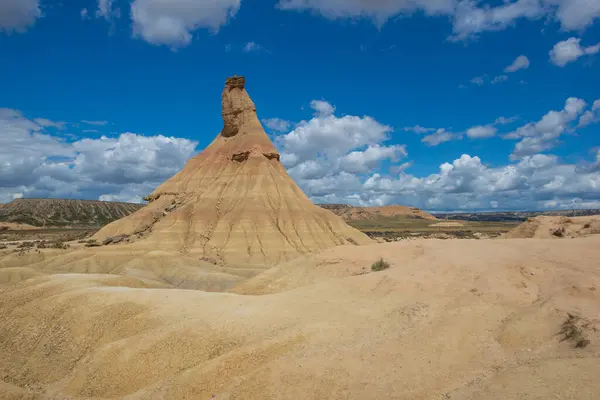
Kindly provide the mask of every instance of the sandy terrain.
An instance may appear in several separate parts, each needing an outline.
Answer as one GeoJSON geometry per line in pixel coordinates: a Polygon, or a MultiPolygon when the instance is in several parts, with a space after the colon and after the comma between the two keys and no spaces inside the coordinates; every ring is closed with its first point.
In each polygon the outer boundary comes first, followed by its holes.
{"type": "Polygon", "coordinates": [[[596,234],[600,234],[600,215],[592,216],[569,217],[559,216],[540,216],[532,218],[503,235],[504,238],[551,238],[555,239],[564,238],[573,238],[586,236],[596,234]]]}
{"type": "Polygon", "coordinates": [[[74,247],[73,250],[35,249],[22,252],[5,250],[3,256],[0,250],[0,284],[4,282],[17,283],[21,277],[37,274],[81,274],[111,274],[135,278],[153,287],[163,287],[189,289],[208,291],[225,291],[239,282],[264,271],[267,267],[246,265],[237,266],[233,265],[225,267],[217,266],[208,261],[183,255],[177,252],[160,250],[148,246],[132,245],[91,248],[74,247]]]}
{"type": "MultiPolygon", "coordinates": [[[[69,398],[266,399],[330,398],[335,399],[597,399],[600,393],[597,371],[600,364],[600,291],[600,236],[563,241],[528,240],[422,240],[399,243],[338,247],[273,268],[237,286],[234,291],[248,295],[180,290],[141,275],[94,274],[102,264],[101,249],[89,249],[88,274],[41,275],[62,269],[65,259],[81,252],[67,252],[51,263],[56,254],[31,256],[32,268],[10,266],[29,273],[21,283],[4,285],[0,292],[0,371],[2,398],[69,398]],[[562,341],[558,333],[569,312],[584,318],[577,323],[589,345],[575,349],[575,339],[562,341]],[[371,273],[370,264],[380,256],[391,262],[391,269],[371,273]]],[[[149,264],[169,266],[169,257],[149,264]]]]}

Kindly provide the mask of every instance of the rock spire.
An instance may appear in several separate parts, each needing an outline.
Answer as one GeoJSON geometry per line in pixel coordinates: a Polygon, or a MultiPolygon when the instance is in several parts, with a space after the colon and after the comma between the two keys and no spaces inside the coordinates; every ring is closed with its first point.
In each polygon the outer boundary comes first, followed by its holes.
{"type": "Polygon", "coordinates": [[[372,243],[367,236],[351,227],[331,212],[314,205],[289,176],[281,164],[279,153],[265,132],[256,114],[256,107],[245,89],[245,79],[237,76],[227,79],[222,97],[223,130],[205,150],[191,159],[181,171],[161,185],[146,198],[151,202],[139,211],[107,226],[96,234],[96,239],[125,235],[132,241],[149,243],[158,248],[176,249],[186,254],[209,258],[220,264],[241,264],[272,265],[311,252],[337,245],[372,243]]]}

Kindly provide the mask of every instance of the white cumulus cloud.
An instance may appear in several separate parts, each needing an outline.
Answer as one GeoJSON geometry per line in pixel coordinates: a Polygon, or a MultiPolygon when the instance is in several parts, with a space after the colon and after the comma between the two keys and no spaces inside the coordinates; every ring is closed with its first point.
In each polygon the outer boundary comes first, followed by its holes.
{"type": "Polygon", "coordinates": [[[578,127],[584,127],[593,123],[600,122],[600,99],[594,101],[592,108],[584,113],[580,118],[579,122],[578,127]]]}
{"type": "Polygon", "coordinates": [[[366,18],[371,19],[378,25],[382,25],[392,16],[404,13],[411,13],[418,10],[424,11],[428,15],[446,14],[452,12],[454,5],[454,1],[450,0],[418,0],[414,1],[398,0],[381,0],[377,1],[367,0],[280,0],[278,4],[279,8],[285,10],[313,10],[330,19],[345,18],[366,18]]]}
{"type": "Polygon", "coordinates": [[[133,29],[134,35],[140,37],[151,44],[175,47],[187,46],[192,40],[194,32],[199,29],[206,29],[215,32],[235,16],[240,7],[240,0],[171,0],[167,2],[163,0],[134,0],[131,6],[131,18],[133,22],[133,29]]]}
{"type": "Polygon", "coordinates": [[[256,42],[250,41],[243,47],[243,51],[246,53],[257,52],[261,52],[259,51],[264,50],[264,47],[256,42]]]}
{"type": "Polygon", "coordinates": [[[432,210],[468,210],[472,209],[487,210],[491,209],[528,210],[565,207],[574,202],[580,206],[600,204],[600,165],[598,161],[586,168],[576,164],[563,164],[556,156],[539,154],[525,157],[518,162],[496,167],[488,167],[480,157],[464,154],[454,161],[442,163],[437,173],[421,176],[417,176],[404,172],[411,162],[405,162],[391,169],[396,177],[378,171],[362,177],[342,170],[331,171],[318,160],[312,160],[310,173],[294,177],[308,195],[317,203],[346,203],[360,205],[406,204],[432,210]]]}
{"type": "Polygon", "coordinates": [[[373,145],[362,151],[352,151],[341,159],[340,164],[340,169],[350,173],[367,173],[377,167],[382,160],[389,160],[395,162],[407,156],[406,146],[402,145],[383,146],[379,145],[373,145]]]}
{"type": "Polygon", "coordinates": [[[282,162],[292,177],[315,193],[326,195],[327,188],[333,187],[338,181],[350,186],[359,185],[360,179],[354,174],[365,174],[378,167],[383,161],[396,162],[407,156],[406,146],[402,145],[386,145],[392,128],[377,121],[370,117],[347,116],[339,117],[334,115],[335,107],[325,100],[316,100],[310,103],[315,113],[311,120],[298,122],[291,132],[278,136],[275,141],[282,155],[282,162]]]}
{"type": "Polygon", "coordinates": [[[528,123],[503,136],[508,139],[519,139],[511,156],[514,159],[546,151],[554,147],[558,142],[559,137],[569,129],[573,121],[577,120],[585,108],[587,103],[583,100],[578,98],[571,97],[566,100],[564,108],[560,111],[552,110],[543,116],[539,121],[528,123]]]}
{"type": "Polygon", "coordinates": [[[405,130],[403,131],[418,133],[416,134],[421,134],[433,132],[437,129],[433,128],[429,128],[423,127],[419,125],[416,125],[414,126],[402,128],[405,130]]]}
{"type": "Polygon", "coordinates": [[[522,69],[526,69],[530,67],[530,62],[528,58],[524,55],[520,55],[508,66],[504,69],[504,72],[511,73],[515,72],[522,69]]]}
{"type": "Polygon", "coordinates": [[[114,0],[98,0],[98,7],[96,11],[96,18],[103,18],[110,22],[115,18],[119,18],[121,14],[119,8],[115,4],[114,0]]]}
{"type": "Polygon", "coordinates": [[[509,124],[514,122],[519,118],[515,117],[509,117],[509,118],[501,116],[502,117],[498,117],[494,122],[494,124],[503,125],[509,124]]]}
{"type": "Polygon", "coordinates": [[[481,86],[485,83],[485,79],[488,78],[484,75],[485,76],[480,76],[472,78],[470,81],[471,83],[477,85],[477,86],[481,86]]]}
{"type": "Polygon", "coordinates": [[[261,120],[263,124],[267,127],[268,130],[279,132],[287,132],[291,126],[292,125],[290,121],[285,120],[278,118],[266,118],[261,120]]]}
{"type": "Polygon", "coordinates": [[[443,128],[439,128],[433,133],[424,137],[421,141],[429,146],[436,146],[442,143],[462,138],[462,135],[460,134],[450,132],[443,128]]]}
{"type": "Polygon", "coordinates": [[[497,128],[491,125],[486,125],[484,126],[476,126],[469,128],[466,132],[467,136],[472,139],[487,138],[495,136],[497,132],[497,128]]]}
{"type": "Polygon", "coordinates": [[[504,82],[508,80],[508,76],[506,75],[500,75],[495,77],[491,80],[492,85],[493,84],[496,84],[504,82]]]}
{"type": "Polygon", "coordinates": [[[372,20],[378,27],[384,24],[391,18],[398,15],[410,15],[420,10],[427,16],[445,16],[452,22],[452,40],[464,40],[484,32],[504,30],[522,20],[538,20],[543,18],[557,21],[563,31],[581,31],[592,25],[600,16],[600,2],[596,0],[508,0],[491,5],[484,2],[468,0],[377,0],[279,0],[278,7],[284,10],[311,10],[329,19],[350,19],[363,18],[372,20]]]}
{"type": "Polygon", "coordinates": [[[42,14],[39,3],[39,0],[2,0],[0,3],[0,32],[5,31],[10,33],[14,31],[19,32],[24,32],[36,22],[36,20],[42,16],[42,14]]]}
{"type": "Polygon", "coordinates": [[[556,43],[549,53],[550,58],[552,62],[559,67],[563,67],[567,64],[576,60],[583,56],[595,54],[600,51],[600,43],[586,47],[580,46],[581,38],[570,37],[569,39],[556,43]]]}
{"type": "Polygon", "coordinates": [[[108,124],[108,121],[100,120],[83,120],[80,122],[88,125],[103,126],[104,126],[108,124]]]}
{"type": "Polygon", "coordinates": [[[315,111],[315,116],[325,117],[331,115],[335,112],[335,107],[326,101],[322,100],[313,100],[310,104],[311,108],[315,111]]]}
{"type": "Polygon", "coordinates": [[[27,118],[20,112],[10,109],[0,109],[0,185],[1,201],[10,201],[15,193],[24,197],[72,197],[97,199],[101,196],[118,196],[114,198],[135,200],[146,195],[164,180],[175,174],[195,151],[197,143],[190,140],[163,136],[145,136],[132,133],[124,133],[115,138],[101,137],[97,139],[66,140],[67,134],[50,134],[47,128],[55,128],[62,124],[43,118],[27,118]]]}
{"type": "MultiPolygon", "coordinates": [[[[279,136],[276,141],[282,148],[282,156],[287,153],[294,154],[293,158],[283,158],[285,164],[287,159],[287,166],[292,166],[298,163],[314,159],[321,154],[333,159],[339,158],[351,151],[366,146],[378,144],[388,139],[388,134],[392,131],[391,127],[380,123],[371,117],[346,116],[338,117],[328,113],[333,111],[334,107],[325,102],[330,107],[320,107],[315,117],[308,121],[300,121],[294,130],[285,135],[279,136]]],[[[313,104],[324,105],[320,101],[313,104]]]]}

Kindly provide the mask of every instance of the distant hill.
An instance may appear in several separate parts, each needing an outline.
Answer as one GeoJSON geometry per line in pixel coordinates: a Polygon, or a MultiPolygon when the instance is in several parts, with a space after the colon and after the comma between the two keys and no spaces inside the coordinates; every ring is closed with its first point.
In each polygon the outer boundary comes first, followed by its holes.
{"type": "MultiPolygon", "coordinates": [[[[28,224],[37,227],[93,227],[98,228],[129,215],[145,206],[141,204],[80,200],[56,199],[17,199],[7,204],[0,204],[0,223],[28,224]]],[[[341,204],[323,204],[319,207],[327,209],[339,216],[347,222],[366,221],[401,217],[413,219],[436,220],[435,217],[417,208],[397,205],[378,207],[357,207],[341,204]]]]}
{"type": "Polygon", "coordinates": [[[538,212],[534,211],[510,211],[488,212],[476,212],[454,213],[433,213],[437,218],[442,220],[446,219],[453,220],[474,221],[485,222],[507,222],[512,221],[516,222],[523,221],[539,216],[556,216],[573,217],[599,215],[600,213],[600,209],[581,209],[577,210],[567,210],[541,211],[538,212]]]}
{"type": "Polygon", "coordinates": [[[100,227],[131,214],[143,207],[143,204],[138,204],[80,200],[52,199],[17,199],[7,204],[0,204],[0,223],[5,222],[32,225],[38,227],[100,227]]]}
{"type": "Polygon", "coordinates": [[[431,220],[436,220],[435,217],[415,207],[410,207],[398,205],[394,205],[378,207],[357,207],[341,204],[320,204],[319,206],[329,210],[342,218],[347,222],[366,220],[370,220],[383,217],[388,218],[400,217],[409,218],[431,220]]]}

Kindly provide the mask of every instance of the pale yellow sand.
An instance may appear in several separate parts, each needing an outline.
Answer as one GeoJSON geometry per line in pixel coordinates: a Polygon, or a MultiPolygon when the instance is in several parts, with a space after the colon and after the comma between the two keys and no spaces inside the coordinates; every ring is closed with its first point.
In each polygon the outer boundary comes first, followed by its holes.
{"type": "Polygon", "coordinates": [[[2,398],[67,398],[188,399],[442,399],[600,399],[600,334],[593,329],[600,327],[600,236],[568,240],[514,239],[489,241],[467,240],[460,241],[424,240],[364,246],[342,246],[269,270],[236,287],[236,292],[262,294],[257,296],[160,288],[152,281],[129,275],[67,275],[39,276],[0,289],[0,370],[2,398]],[[557,335],[568,313],[577,313],[590,322],[583,332],[591,344],[578,350],[572,341],[560,341],[557,335]],[[370,266],[380,256],[391,262],[391,269],[372,274],[370,266]]]}

